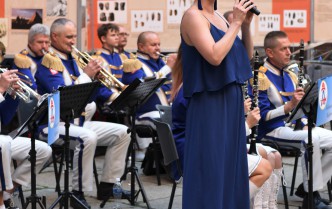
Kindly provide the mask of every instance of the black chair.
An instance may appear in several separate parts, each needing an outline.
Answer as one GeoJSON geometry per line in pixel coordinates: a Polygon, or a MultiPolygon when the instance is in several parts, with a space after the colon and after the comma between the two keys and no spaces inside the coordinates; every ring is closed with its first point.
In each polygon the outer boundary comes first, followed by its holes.
{"type": "MultiPolygon", "coordinates": [[[[267,136],[266,136],[262,139],[261,143],[268,146],[272,147],[279,151],[282,156],[291,156],[295,157],[293,170],[291,186],[290,191],[290,196],[292,196],[294,192],[295,183],[297,171],[298,164],[298,160],[301,155],[301,141],[293,141],[267,136]]],[[[283,193],[285,205],[285,208],[288,209],[288,201],[286,187],[283,183],[282,185],[283,193]]],[[[281,179],[282,183],[284,181],[284,177],[282,175],[281,179]]]]}
{"type": "Polygon", "coordinates": [[[158,136],[164,158],[164,165],[166,166],[170,166],[174,163],[176,164],[176,168],[180,178],[181,179],[177,180],[171,174],[170,176],[173,182],[173,185],[169,203],[168,209],[172,208],[173,201],[176,189],[177,184],[181,182],[182,180],[182,171],[177,151],[170,125],[164,122],[157,120],[154,119],[154,124],[156,125],[157,131],[158,136]]]}
{"type": "Polygon", "coordinates": [[[172,111],[171,106],[169,106],[157,104],[156,107],[160,114],[161,121],[166,123],[170,125],[172,124],[172,111]]]}
{"type": "Polygon", "coordinates": [[[142,138],[152,138],[152,142],[154,149],[154,163],[156,167],[156,172],[157,184],[160,185],[161,185],[160,172],[160,168],[159,163],[160,159],[158,154],[157,151],[158,149],[157,144],[158,138],[156,130],[150,125],[137,124],[136,126],[135,124],[137,135],[142,138]]]}

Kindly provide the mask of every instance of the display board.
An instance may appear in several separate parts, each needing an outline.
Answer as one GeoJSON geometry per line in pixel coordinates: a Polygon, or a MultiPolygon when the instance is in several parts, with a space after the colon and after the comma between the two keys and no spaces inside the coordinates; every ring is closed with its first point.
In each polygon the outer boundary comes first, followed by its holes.
{"type": "Polygon", "coordinates": [[[314,38],[315,42],[325,41],[330,40],[332,39],[332,32],[331,28],[332,24],[332,12],[331,14],[332,9],[332,5],[330,0],[315,0],[314,9],[315,13],[314,14],[314,38]]]}
{"type": "MultiPolygon", "coordinates": [[[[167,52],[176,51],[180,43],[180,32],[179,28],[182,16],[185,10],[191,6],[194,0],[85,0],[0,0],[0,41],[4,42],[7,47],[7,54],[14,54],[26,47],[28,30],[21,25],[17,24],[13,24],[18,17],[21,17],[31,25],[32,19],[39,21],[50,26],[53,21],[59,17],[66,17],[76,22],[81,22],[79,30],[80,48],[83,50],[95,50],[101,46],[97,36],[97,28],[101,24],[110,22],[120,24],[127,28],[129,33],[127,49],[130,51],[136,51],[136,43],[138,35],[143,31],[150,30],[158,32],[161,40],[161,45],[162,51],[167,52]],[[84,10],[78,10],[81,5],[84,10]]],[[[325,30],[332,25],[332,20],[330,0],[315,0],[314,8],[310,8],[312,0],[293,0],[289,1],[281,0],[255,0],[255,2],[261,12],[261,16],[255,16],[253,20],[252,29],[253,38],[255,46],[262,46],[264,37],[269,31],[276,30],[285,30],[288,34],[292,43],[297,45],[300,39],[308,41],[314,38],[314,41],[326,41],[331,39],[332,35],[332,30],[325,30]],[[311,27],[311,9],[315,11],[313,27],[311,27]],[[314,37],[310,37],[310,29],[314,28],[314,37]]],[[[218,0],[218,12],[221,14],[233,8],[234,0],[218,0]]]]}

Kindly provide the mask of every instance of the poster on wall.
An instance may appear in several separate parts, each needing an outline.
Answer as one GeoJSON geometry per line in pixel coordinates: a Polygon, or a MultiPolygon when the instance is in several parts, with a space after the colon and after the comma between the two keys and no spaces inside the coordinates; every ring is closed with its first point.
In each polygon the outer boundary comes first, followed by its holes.
{"type": "Polygon", "coordinates": [[[131,13],[131,31],[134,32],[152,31],[159,32],[163,32],[163,11],[161,10],[132,10],[131,13]]]}
{"type": "Polygon", "coordinates": [[[47,16],[51,17],[53,16],[57,17],[66,16],[67,14],[67,0],[47,0],[47,16]]]}
{"type": "Polygon", "coordinates": [[[307,11],[305,10],[284,10],[284,27],[287,28],[306,28],[307,16],[307,11]]]}
{"type": "Polygon", "coordinates": [[[267,32],[276,30],[280,30],[280,15],[270,14],[261,14],[259,17],[259,25],[258,30],[261,32],[267,32]]]}
{"type": "Polygon", "coordinates": [[[294,0],[290,1],[278,0],[272,0],[272,14],[280,14],[280,30],[286,32],[291,42],[299,43],[302,38],[306,42],[310,41],[311,37],[310,36],[310,32],[311,26],[310,19],[306,16],[310,14],[311,6],[311,0],[294,0]]]}
{"type": "Polygon", "coordinates": [[[25,30],[29,30],[31,26],[37,23],[41,23],[43,22],[42,17],[43,17],[42,13],[42,9],[24,9],[12,8],[11,23],[11,28],[14,29],[25,30]]]}
{"type": "Polygon", "coordinates": [[[8,18],[0,18],[0,40],[5,46],[6,48],[8,45],[8,18]]]}
{"type": "Polygon", "coordinates": [[[128,5],[127,4],[127,0],[98,0],[97,2],[97,6],[98,24],[110,23],[114,22],[120,24],[126,24],[127,22],[127,9],[128,5]]]}
{"type": "Polygon", "coordinates": [[[185,11],[192,5],[194,1],[192,0],[167,0],[167,23],[170,24],[180,24],[182,17],[185,11]]]}

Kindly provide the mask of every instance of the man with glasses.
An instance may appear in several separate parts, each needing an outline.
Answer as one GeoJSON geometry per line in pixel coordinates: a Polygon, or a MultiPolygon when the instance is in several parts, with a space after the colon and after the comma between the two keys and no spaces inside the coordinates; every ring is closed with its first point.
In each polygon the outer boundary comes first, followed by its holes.
{"type": "Polygon", "coordinates": [[[128,42],[128,39],[129,33],[128,33],[126,28],[122,26],[119,25],[118,28],[119,26],[118,45],[114,48],[116,48],[119,54],[121,55],[123,54],[129,58],[133,58],[135,57],[134,54],[129,52],[124,49],[128,42]]]}

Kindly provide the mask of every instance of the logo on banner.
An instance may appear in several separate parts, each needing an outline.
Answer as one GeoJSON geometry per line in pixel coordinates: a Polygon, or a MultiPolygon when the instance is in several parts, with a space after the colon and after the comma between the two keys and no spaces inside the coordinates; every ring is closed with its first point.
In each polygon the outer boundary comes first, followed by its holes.
{"type": "Polygon", "coordinates": [[[60,96],[59,92],[55,92],[48,97],[48,144],[50,145],[54,143],[59,137],[59,124],[60,104],[60,96]]]}
{"type": "Polygon", "coordinates": [[[322,80],[321,84],[319,88],[319,93],[318,100],[320,109],[323,110],[326,108],[328,96],[328,90],[327,85],[325,81],[326,80],[322,80]]]}
{"type": "Polygon", "coordinates": [[[53,128],[54,127],[55,119],[55,106],[53,97],[50,98],[49,109],[49,122],[50,128],[53,128]]]}

